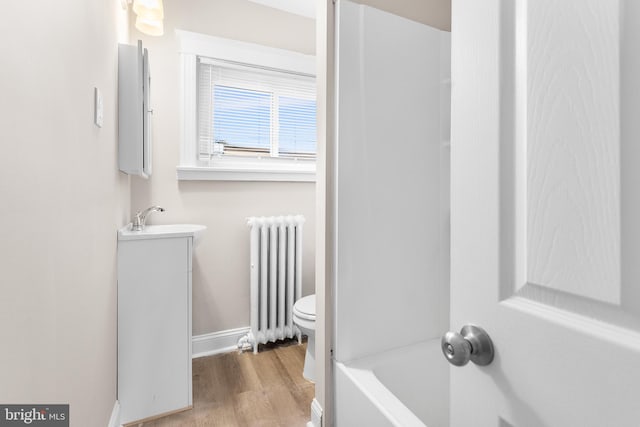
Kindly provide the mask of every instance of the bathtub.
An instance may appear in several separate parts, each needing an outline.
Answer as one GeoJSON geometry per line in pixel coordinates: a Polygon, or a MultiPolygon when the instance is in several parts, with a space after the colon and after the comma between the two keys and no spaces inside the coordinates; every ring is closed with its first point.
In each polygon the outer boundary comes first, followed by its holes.
{"type": "Polygon", "coordinates": [[[430,340],[345,363],[336,362],[336,389],[335,402],[337,427],[350,427],[354,426],[383,427],[389,426],[402,427],[445,427],[449,425],[449,366],[441,352],[439,339],[430,340]]]}

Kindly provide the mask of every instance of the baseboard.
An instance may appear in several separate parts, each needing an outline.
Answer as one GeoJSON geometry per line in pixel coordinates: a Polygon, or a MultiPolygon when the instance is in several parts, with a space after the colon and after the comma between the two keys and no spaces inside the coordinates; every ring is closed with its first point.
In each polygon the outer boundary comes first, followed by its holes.
{"type": "Polygon", "coordinates": [[[109,422],[109,423],[107,427],[121,427],[120,420],[120,406],[118,401],[116,399],[109,422]]]}
{"type": "Polygon", "coordinates": [[[311,404],[311,422],[307,423],[307,427],[322,427],[322,415],[323,411],[321,406],[318,401],[314,398],[311,404]]]}
{"type": "Polygon", "coordinates": [[[237,343],[240,338],[249,332],[250,328],[248,327],[232,329],[206,334],[194,336],[192,338],[192,357],[195,358],[201,357],[232,351],[237,349],[237,343]]]}

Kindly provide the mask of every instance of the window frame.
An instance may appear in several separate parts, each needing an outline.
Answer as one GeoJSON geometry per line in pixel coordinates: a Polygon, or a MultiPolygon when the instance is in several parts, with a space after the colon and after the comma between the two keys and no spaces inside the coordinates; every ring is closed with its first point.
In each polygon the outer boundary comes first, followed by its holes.
{"type": "Polygon", "coordinates": [[[180,30],[176,30],[176,36],[178,41],[181,66],[181,95],[180,100],[181,146],[180,163],[177,167],[177,180],[221,180],[244,181],[289,181],[316,182],[316,163],[314,159],[306,159],[271,157],[248,158],[228,156],[215,157],[215,161],[207,162],[199,160],[197,125],[197,58],[203,57],[314,76],[315,78],[315,56],[291,51],[180,30]]]}

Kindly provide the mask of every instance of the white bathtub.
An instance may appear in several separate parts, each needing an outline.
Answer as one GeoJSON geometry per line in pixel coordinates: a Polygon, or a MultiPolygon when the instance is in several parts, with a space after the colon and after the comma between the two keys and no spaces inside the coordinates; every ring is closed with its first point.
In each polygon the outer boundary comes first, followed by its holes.
{"type": "Polygon", "coordinates": [[[445,427],[449,425],[449,366],[441,352],[439,340],[435,339],[396,349],[346,363],[336,363],[336,427],[353,427],[357,426],[380,427],[392,426],[399,427],[445,427]]]}

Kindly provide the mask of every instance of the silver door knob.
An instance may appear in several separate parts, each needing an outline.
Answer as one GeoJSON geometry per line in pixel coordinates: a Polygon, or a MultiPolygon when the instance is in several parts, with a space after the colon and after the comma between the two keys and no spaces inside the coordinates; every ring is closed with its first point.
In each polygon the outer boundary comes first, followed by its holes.
{"type": "Polygon", "coordinates": [[[465,325],[459,333],[449,331],[443,335],[441,342],[441,348],[444,355],[451,364],[457,366],[465,366],[470,360],[476,364],[481,366],[485,366],[491,363],[494,357],[494,350],[492,342],[486,331],[479,327],[474,325],[465,325]]]}

